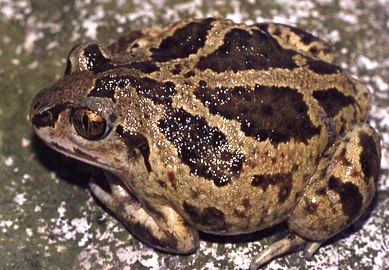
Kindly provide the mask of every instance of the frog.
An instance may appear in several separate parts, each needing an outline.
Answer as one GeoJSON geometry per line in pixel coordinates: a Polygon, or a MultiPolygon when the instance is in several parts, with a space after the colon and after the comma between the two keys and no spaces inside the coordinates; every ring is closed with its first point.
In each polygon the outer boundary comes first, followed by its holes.
{"type": "Polygon", "coordinates": [[[92,177],[88,184],[92,193],[134,236],[155,249],[174,254],[192,254],[199,245],[199,232],[225,236],[253,233],[283,223],[287,225],[288,234],[253,256],[249,269],[257,269],[276,258],[303,246],[305,258],[311,258],[324,242],[348,227],[364,213],[374,197],[379,175],[381,154],[379,134],[367,122],[371,96],[366,86],[334,63],[335,55],[330,45],[321,39],[297,27],[271,22],[244,24],[221,18],[193,18],[176,22],[164,28],[153,27],[134,30],[107,46],[94,42],[79,44],[69,53],[64,76],[52,85],[40,91],[32,101],[29,118],[35,133],[49,146],[60,153],[104,170],[105,186],[92,177]]]}

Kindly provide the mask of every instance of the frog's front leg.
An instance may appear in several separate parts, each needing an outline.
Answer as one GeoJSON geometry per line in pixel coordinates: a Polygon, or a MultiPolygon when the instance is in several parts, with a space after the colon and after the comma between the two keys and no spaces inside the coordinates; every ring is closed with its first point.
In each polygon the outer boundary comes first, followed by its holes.
{"type": "Polygon", "coordinates": [[[288,226],[291,233],[287,237],[274,243],[261,252],[252,262],[250,269],[255,269],[277,256],[291,251],[300,245],[305,243],[305,253],[306,257],[312,256],[322,243],[350,225],[363,214],[374,196],[380,167],[380,139],[375,130],[367,124],[357,125],[323,155],[317,170],[311,179],[297,205],[288,218],[288,226]]]}
{"type": "Polygon", "coordinates": [[[110,173],[105,173],[111,188],[111,193],[104,191],[93,179],[88,183],[93,194],[115,214],[130,231],[134,235],[143,242],[157,249],[171,253],[186,254],[195,251],[198,245],[199,238],[197,230],[187,225],[175,210],[168,206],[162,204],[158,206],[158,211],[154,211],[148,206],[147,212],[141,204],[122,182],[110,173]]]}

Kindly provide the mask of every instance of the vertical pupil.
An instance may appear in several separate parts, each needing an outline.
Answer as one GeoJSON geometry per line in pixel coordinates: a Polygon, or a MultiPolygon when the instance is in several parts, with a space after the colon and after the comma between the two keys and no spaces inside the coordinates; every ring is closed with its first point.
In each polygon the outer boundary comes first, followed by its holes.
{"type": "Polygon", "coordinates": [[[83,117],[82,121],[83,123],[84,129],[87,131],[89,131],[89,118],[87,114],[84,114],[83,117]]]}

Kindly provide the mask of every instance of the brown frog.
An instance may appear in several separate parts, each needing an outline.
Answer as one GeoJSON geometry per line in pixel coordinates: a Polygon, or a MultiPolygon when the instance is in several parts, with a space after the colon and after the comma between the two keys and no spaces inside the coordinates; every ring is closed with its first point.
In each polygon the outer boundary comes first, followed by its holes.
{"type": "Polygon", "coordinates": [[[80,45],[70,52],[65,76],[53,85],[38,93],[32,103],[30,118],[35,132],[52,148],[66,155],[104,169],[111,191],[105,191],[92,178],[90,188],[94,195],[112,211],[135,236],[151,246],[167,252],[186,254],[195,251],[199,240],[198,231],[222,235],[233,235],[254,232],[286,221],[290,232],[288,236],[272,244],[252,260],[251,269],[255,269],[276,256],[290,251],[300,244],[305,244],[306,255],[311,256],[323,242],[351,224],[364,212],[374,196],[380,165],[380,140],[375,130],[366,123],[369,104],[369,93],[366,87],[332,63],[333,54],[325,42],[298,28],[270,23],[250,25],[237,24],[228,20],[210,18],[179,21],[164,29],[150,28],[132,32],[107,48],[94,43],[80,45]]]}

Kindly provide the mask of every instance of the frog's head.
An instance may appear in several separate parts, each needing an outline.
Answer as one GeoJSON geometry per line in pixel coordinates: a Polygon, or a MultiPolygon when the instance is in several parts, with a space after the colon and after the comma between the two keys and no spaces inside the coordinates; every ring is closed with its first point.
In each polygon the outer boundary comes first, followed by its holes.
{"type": "Polygon", "coordinates": [[[108,51],[99,45],[91,43],[77,46],[69,54],[65,76],[53,85],[44,89],[37,94],[32,102],[29,118],[36,133],[44,142],[54,149],[66,155],[113,172],[122,172],[129,163],[129,157],[136,161],[142,149],[147,152],[147,141],[140,135],[135,132],[126,133],[122,123],[124,122],[120,107],[116,101],[117,95],[124,94],[119,90],[127,85],[123,74],[128,75],[129,69],[115,65],[108,51]],[[123,79],[120,81],[115,78],[119,75],[123,79]],[[132,151],[128,144],[134,144],[132,151]]]}

